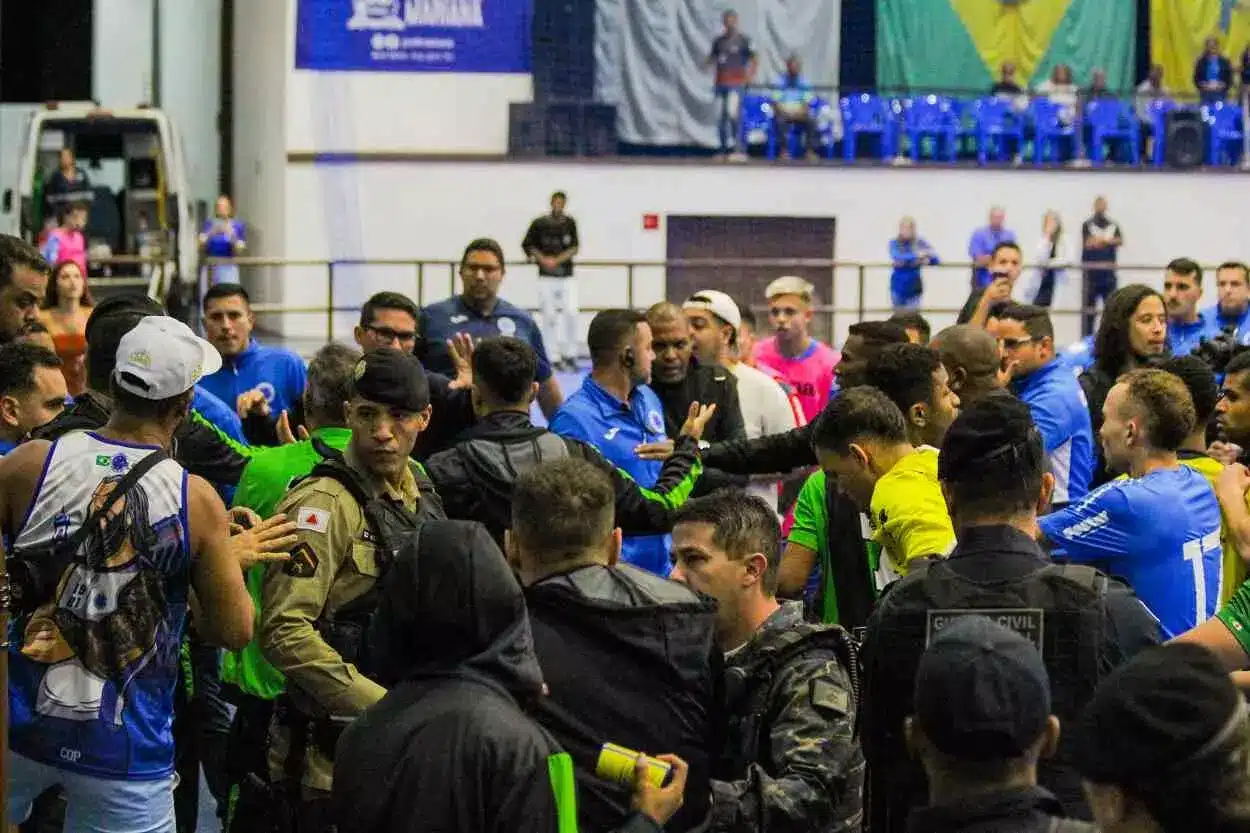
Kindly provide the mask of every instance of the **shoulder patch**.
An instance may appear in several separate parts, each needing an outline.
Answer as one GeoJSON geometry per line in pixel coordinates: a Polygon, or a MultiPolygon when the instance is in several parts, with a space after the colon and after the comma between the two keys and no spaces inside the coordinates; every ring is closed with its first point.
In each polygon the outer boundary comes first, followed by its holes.
{"type": "Polygon", "coordinates": [[[309,507],[299,507],[296,511],[296,529],[316,532],[324,534],[328,533],[330,514],[329,510],[309,507]]]}
{"type": "Polygon", "coordinates": [[[296,578],[309,578],[316,574],[319,563],[319,559],[312,547],[307,542],[300,542],[290,551],[290,559],[285,566],[284,573],[288,576],[296,578]]]}
{"type": "Polygon", "coordinates": [[[851,709],[851,698],[849,692],[844,688],[827,679],[813,679],[810,684],[810,697],[812,705],[818,709],[834,713],[838,715],[847,715],[851,709]]]}

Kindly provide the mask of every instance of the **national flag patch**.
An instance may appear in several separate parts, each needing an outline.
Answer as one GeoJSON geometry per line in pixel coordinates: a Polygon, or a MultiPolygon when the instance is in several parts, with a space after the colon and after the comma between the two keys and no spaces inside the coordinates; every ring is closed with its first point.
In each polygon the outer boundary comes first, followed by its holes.
{"type": "Polygon", "coordinates": [[[296,523],[297,529],[311,531],[326,534],[328,530],[330,515],[328,510],[305,507],[301,507],[297,510],[296,523]]]}

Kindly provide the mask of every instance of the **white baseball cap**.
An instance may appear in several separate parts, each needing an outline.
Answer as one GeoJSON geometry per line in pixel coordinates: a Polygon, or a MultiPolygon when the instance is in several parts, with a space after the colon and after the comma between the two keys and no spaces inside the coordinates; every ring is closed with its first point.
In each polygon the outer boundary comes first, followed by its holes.
{"type": "Polygon", "coordinates": [[[116,356],[114,381],[122,389],[138,397],[151,400],[169,399],[187,392],[203,377],[222,368],[222,358],[214,346],[198,336],[183,322],[168,316],[147,316],[121,338],[116,356]]]}
{"type": "Polygon", "coordinates": [[[741,316],[737,303],[726,293],[716,290],[701,290],[690,296],[683,304],[683,309],[698,309],[708,311],[736,330],[741,326],[741,316]]]}
{"type": "Polygon", "coordinates": [[[796,276],[783,276],[773,281],[766,287],[765,296],[769,300],[782,295],[795,295],[801,297],[810,302],[814,293],[814,286],[804,278],[796,276]]]}

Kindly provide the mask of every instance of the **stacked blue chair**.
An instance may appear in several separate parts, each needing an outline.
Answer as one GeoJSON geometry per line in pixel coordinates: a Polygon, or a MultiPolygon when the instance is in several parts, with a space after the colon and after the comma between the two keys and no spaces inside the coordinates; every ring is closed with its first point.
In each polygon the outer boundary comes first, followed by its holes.
{"type": "Polygon", "coordinates": [[[744,148],[764,145],[767,158],[775,159],[777,155],[778,138],[773,105],[769,97],[758,95],[744,95],[741,100],[739,120],[739,145],[744,148]]]}
{"type": "Polygon", "coordinates": [[[1151,155],[1151,162],[1156,167],[1162,167],[1166,164],[1168,114],[1179,108],[1178,104],[1171,99],[1155,98],[1146,106],[1153,135],[1153,143],[1151,155]]]}
{"type": "Polygon", "coordinates": [[[1207,161],[1209,165],[1235,164],[1241,157],[1243,149],[1243,113],[1239,106],[1221,102],[1203,107],[1203,117],[1208,126],[1208,148],[1207,161]]]}
{"type": "Polygon", "coordinates": [[[983,165],[989,161],[992,153],[993,161],[1004,162],[1009,160],[1010,147],[1015,147],[1015,153],[1022,153],[1024,142],[1024,126],[1021,117],[1015,110],[1010,101],[997,97],[990,97],[976,101],[974,105],[976,128],[978,162],[983,165]],[[1014,139],[1014,143],[1009,143],[1007,139],[1014,139]]]}
{"type": "Polygon", "coordinates": [[[1033,98],[1028,109],[1029,117],[1034,127],[1034,162],[1039,166],[1045,162],[1063,162],[1061,148],[1065,144],[1075,153],[1077,132],[1075,126],[1062,118],[1062,107],[1045,98],[1033,98]]]}
{"type": "Polygon", "coordinates": [[[905,106],[904,117],[909,143],[910,159],[918,161],[924,139],[933,138],[935,145],[934,158],[946,161],[955,161],[958,119],[949,99],[935,94],[914,98],[905,106]]]}
{"type": "Polygon", "coordinates": [[[1110,141],[1124,143],[1129,161],[1133,164],[1139,164],[1141,156],[1141,134],[1140,125],[1131,106],[1115,99],[1106,98],[1093,100],[1087,103],[1084,110],[1084,122],[1089,128],[1090,144],[1089,151],[1091,164],[1101,166],[1105,161],[1106,144],[1110,141]]]}
{"type": "Polygon", "coordinates": [[[844,135],[843,145],[844,159],[850,161],[855,160],[858,147],[858,139],[862,136],[877,136],[880,144],[880,158],[889,158],[894,155],[896,126],[886,100],[875,95],[864,93],[854,96],[844,97],[841,101],[844,135]]]}

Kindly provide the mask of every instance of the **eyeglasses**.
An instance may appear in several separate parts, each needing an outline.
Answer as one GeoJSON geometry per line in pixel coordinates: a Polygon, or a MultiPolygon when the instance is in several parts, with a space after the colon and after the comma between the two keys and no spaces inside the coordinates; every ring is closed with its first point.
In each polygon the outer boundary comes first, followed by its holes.
{"type": "Polygon", "coordinates": [[[415,343],[417,336],[416,332],[412,331],[397,331],[390,328],[371,325],[367,325],[365,329],[372,333],[380,340],[388,342],[407,343],[415,343]]]}
{"type": "Polygon", "coordinates": [[[1006,338],[1000,339],[1000,343],[1005,350],[1013,350],[1026,345],[1034,341],[1033,337],[1026,337],[1022,338],[1006,338]]]}

